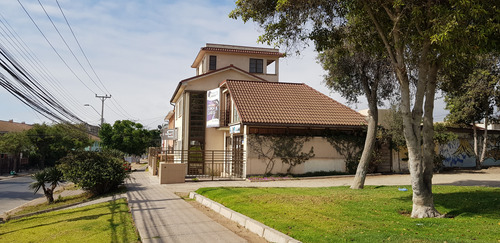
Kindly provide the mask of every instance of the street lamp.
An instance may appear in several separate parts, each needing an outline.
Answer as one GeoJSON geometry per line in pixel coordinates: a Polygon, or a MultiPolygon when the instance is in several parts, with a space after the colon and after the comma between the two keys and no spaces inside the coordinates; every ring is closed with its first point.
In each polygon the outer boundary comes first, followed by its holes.
{"type": "Polygon", "coordinates": [[[88,106],[92,108],[100,117],[101,115],[101,122],[100,126],[102,127],[102,125],[103,121],[102,116],[92,105],[88,104],[84,104],[84,106],[88,106]]]}

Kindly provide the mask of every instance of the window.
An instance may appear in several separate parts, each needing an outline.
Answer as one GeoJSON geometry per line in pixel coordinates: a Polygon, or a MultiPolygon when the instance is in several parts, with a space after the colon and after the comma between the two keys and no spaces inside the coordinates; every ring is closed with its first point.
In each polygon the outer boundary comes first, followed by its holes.
{"type": "Polygon", "coordinates": [[[210,56],[209,57],[209,70],[216,70],[216,67],[217,57],[212,55],[210,56]]]}
{"type": "Polygon", "coordinates": [[[238,112],[236,108],[236,105],[234,104],[234,100],[232,103],[232,123],[236,123],[240,121],[240,118],[238,112]]]}
{"type": "Polygon", "coordinates": [[[182,117],[183,109],[183,101],[182,97],[180,97],[176,106],[175,107],[175,111],[177,116],[175,117],[179,118],[182,117]]]}
{"type": "Polygon", "coordinates": [[[256,59],[250,58],[250,67],[249,72],[252,73],[263,73],[263,59],[256,59]]]}

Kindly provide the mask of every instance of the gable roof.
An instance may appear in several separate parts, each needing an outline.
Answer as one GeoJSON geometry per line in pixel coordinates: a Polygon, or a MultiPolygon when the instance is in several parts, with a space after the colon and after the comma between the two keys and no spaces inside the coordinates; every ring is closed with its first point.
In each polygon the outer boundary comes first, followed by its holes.
{"type": "Polygon", "coordinates": [[[28,130],[32,128],[32,125],[21,123],[13,122],[13,120],[7,121],[1,121],[0,119],[0,134],[11,132],[20,132],[26,130],[28,130]]]}
{"type": "Polygon", "coordinates": [[[242,46],[232,45],[216,44],[206,43],[206,47],[202,47],[198,53],[191,67],[196,68],[201,60],[205,53],[224,53],[237,54],[250,55],[265,56],[282,57],[285,55],[282,53],[280,53],[278,49],[270,48],[256,47],[242,46]]]}
{"type": "Polygon", "coordinates": [[[359,113],[306,85],[302,83],[285,83],[263,82],[235,80],[227,80],[221,85],[226,85],[234,101],[243,124],[252,125],[272,125],[295,126],[326,127],[351,126],[358,126],[366,124],[366,118],[359,113]]]}
{"type": "Polygon", "coordinates": [[[174,92],[170,101],[171,102],[173,102],[181,86],[186,84],[192,81],[196,80],[209,76],[229,70],[234,70],[249,76],[265,82],[269,82],[268,81],[260,77],[255,75],[235,66],[231,65],[212,71],[199,75],[194,76],[180,81],[174,92]]]}

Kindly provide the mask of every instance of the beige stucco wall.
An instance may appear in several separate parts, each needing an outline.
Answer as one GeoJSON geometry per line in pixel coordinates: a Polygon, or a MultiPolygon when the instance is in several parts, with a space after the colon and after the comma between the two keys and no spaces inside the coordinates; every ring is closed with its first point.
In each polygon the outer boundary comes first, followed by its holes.
{"type": "Polygon", "coordinates": [[[225,135],[224,131],[220,131],[215,128],[206,128],[205,135],[206,133],[205,142],[205,150],[224,150],[225,136],[225,135]]]}
{"type": "MultiPolygon", "coordinates": [[[[346,171],[344,157],[338,154],[334,148],[324,138],[318,137],[314,137],[303,145],[303,152],[309,152],[311,145],[314,149],[315,157],[312,158],[300,165],[295,166],[292,170],[292,174],[301,174],[309,172],[326,171],[335,171],[344,172],[346,171]]],[[[263,159],[258,158],[257,154],[252,152],[250,148],[246,150],[248,155],[247,159],[246,170],[247,175],[261,174],[265,173],[266,165],[263,159]]],[[[279,158],[277,158],[272,172],[273,174],[280,173],[286,173],[289,166],[288,164],[283,164],[279,158]]]]}

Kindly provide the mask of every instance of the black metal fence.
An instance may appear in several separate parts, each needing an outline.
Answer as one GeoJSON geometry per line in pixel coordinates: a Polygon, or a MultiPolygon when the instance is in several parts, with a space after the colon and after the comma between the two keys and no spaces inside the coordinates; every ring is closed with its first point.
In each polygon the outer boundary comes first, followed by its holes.
{"type": "Polygon", "coordinates": [[[244,177],[244,169],[245,165],[244,158],[244,152],[241,150],[171,150],[158,154],[158,162],[177,163],[187,163],[187,178],[210,179],[214,180],[217,179],[236,179],[244,177]]]}

